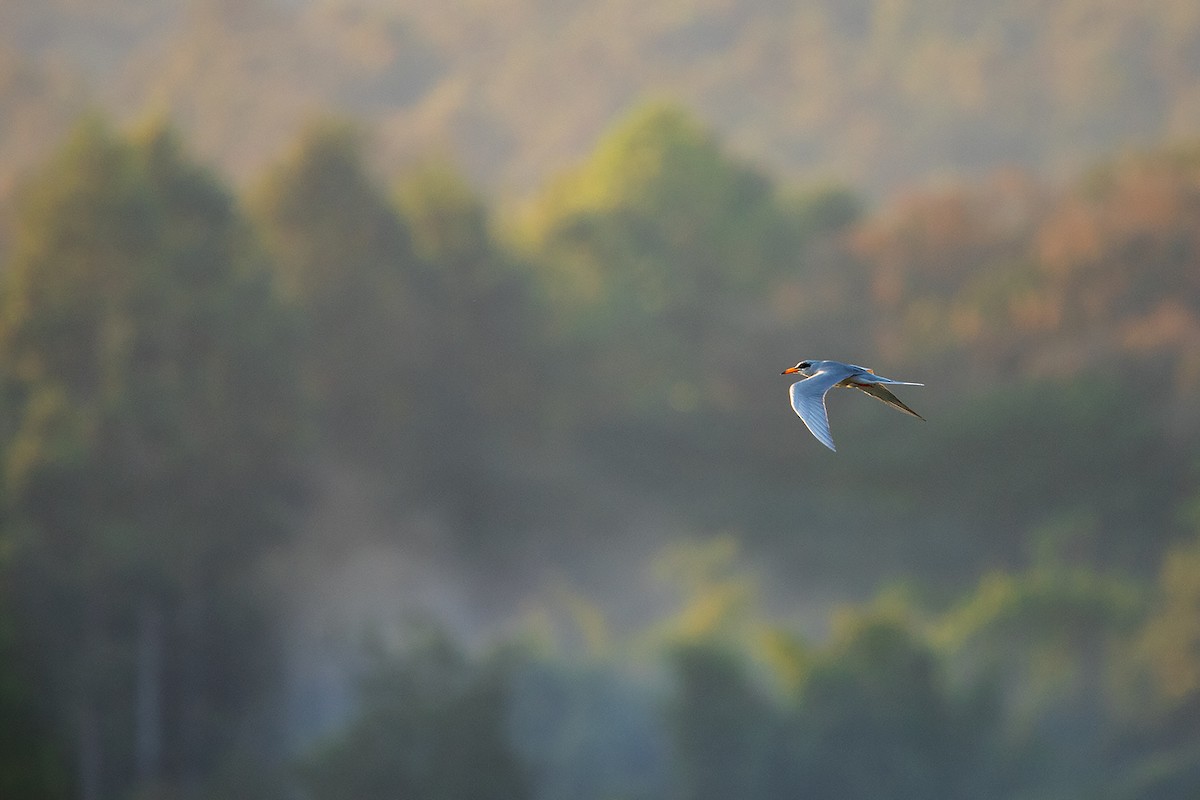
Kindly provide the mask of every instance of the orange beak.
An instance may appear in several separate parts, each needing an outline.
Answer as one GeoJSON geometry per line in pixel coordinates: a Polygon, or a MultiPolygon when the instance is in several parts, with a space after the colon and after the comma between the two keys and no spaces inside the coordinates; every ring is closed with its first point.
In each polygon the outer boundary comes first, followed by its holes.
{"type": "Polygon", "coordinates": [[[779,374],[783,375],[797,373],[800,371],[797,367],[791,367],[786,369],[779,374]]]}

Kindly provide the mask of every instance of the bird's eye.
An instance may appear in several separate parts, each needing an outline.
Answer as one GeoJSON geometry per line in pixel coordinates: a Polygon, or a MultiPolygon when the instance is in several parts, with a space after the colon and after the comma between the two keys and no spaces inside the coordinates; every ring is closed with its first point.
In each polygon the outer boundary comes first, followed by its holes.
{"type": "Polygon", "coordinates": [[[805,361],[797,365],[799,369],[807,369],[811,366],[810,362],[805,361]]]}

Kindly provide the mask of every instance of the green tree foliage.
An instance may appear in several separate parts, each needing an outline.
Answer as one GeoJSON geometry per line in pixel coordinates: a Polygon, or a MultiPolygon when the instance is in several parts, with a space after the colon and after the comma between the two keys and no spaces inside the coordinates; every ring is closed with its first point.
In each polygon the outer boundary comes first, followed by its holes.
{"type": "MultiPolygon", "coordinates": [[[[1009,753],[1002,740],[1003,722],[981,680],[951,681],[946,657],[905,607],[894,604],[842,615],[831,641],[813,646],[787,626],[767,621],[757,603],[741,602],[741,624],[695,625],[701,609],[728,608],[729,589],[736,586],[747,600],[761,593],[757,583],[724,559],[726,577],[695,583],[678,631],[669,628],[662,651],[674,676],[665,713],[675,751],[678,790],[686,797],[785,797],[799,795],[821,798],[1004,796],[992,783],[1005,778],[1009,753]]],[[[720,550],[714,546],[686,558],[710,574],[720,550]]]]}
{"type": "Polygon", "coordinates": [[[281,293],[304,325],[303,376],[317,415],[318,431],[327,445],[367,458],[380,458],[402,445],[403,426],[414,407],[417,388],[411,376],[424,357],[426,324],[417,315],[430,313],[413,297],[418,261],[407,226],[365,171],[359,136],[345,124],[325,123],[312,128],[288,159],[268,175],[255,194],[253,207],[275,261],[281,293]]]}
{"type": "Polygon", "coordinates": [[[454,168],[442,163],[429,163],[414,170],[398,185],[397,208],[412,233],[421,262],[421,301],[428,314],[423,335],[425,357],[424,370],[416,376],[426,394],[421,416],[435,425],[440,444],[428,443],[431,449],[447,446],[479,450],[490,444],[501,447],[504,440],[537,429],[524,419],[541,417],[543,409],[539,394],[545,387],[542,316],[531,275],[497,243],[486,206],[454,168]]]}
{"type": "Polygon", "coordinates": [[[777,709],[762,689],[747,673],[743,660],[732,650],[712,642],[696,642],[677,646],[670,655],[677,683],[667,717],[676,751],[678,793],[688,800],[703,800],[730,797],[758,797],[771,795],[774,744],[779,736],[781,727],[777,709]]]}
{"type": "Polygon", "coordinates": [[[877,612],[845,619],[832,643],[801,653],[791,646],[783,659],[759,648],[789,636],[780,629],[754,649],[736,650],[720,639],[697,640],[670,651],[675,683],[667,714],[677,755],[679,791],[686,797],[786,797],[799,795],[813,798],[1007,797],[1014,771],[1003,738],[1002,720],[978,685],[955,687],[946,676],[946,660],[910,621],[877,612]]]}
{"type": "Polygon", "coordinates": [[[37,662],[44,693],[64,724],[85,731],[78,745],[83,784],[105,792],[128,786],[135,769],[140,779],[193,780],[232,746],[226,732],[256,695],[267,653],[248,583],[255,555],[283,535],[299,477],[294,460],[300,415],[289,326],[273,296],[269,275],[230,196],[208,173],[187,161],[171,132],[155,127],[129,142],[95,118],[85,123],[21,198],[17,246],[3,283],[0,349],[7,417],[3,433],[5,508],[20,523],[8,572],[22,619],[22,651],[37,662]],[[142,691],[137,722],[130,716],[132,681],[142,691]]]}
{"type": "Polygon", "coordinates": [[[495,552],[523,509],[513,491],[527,491],[517,476],[525,469],[524,451],[538,440],[545,382],[543,358],[538,358],[542,315],[528,271],[522,271],[495,241],[485,206],[451,167],[435,163],[413,171],[390,198],[368,173],[361,136],[345,124],[327,123],[314,127],[256,191],[253,206],[276,262],[282,294],[304,325],[303,376],[316,409],[316,432],[322,455],[375,469],[387,477],[396,498],[430,505],[450,519],[457,542],[480,546],[477,552],[495,552]]]}
{"type": "MultiPolygon", "coordinates": [[[[38,681],[24,670],[27,660],[20,657],[15,631],[16,625],[6,594],[0,589],[0,724],[0,792],[6,797],[20,797],[32,800],[57,800],[68,796],[67,769],[61,740],[45,715],[43,705],[34,697],[38,681]]],[[[0,536],[0,545],[6,540],[0,536]]]]}
{"type": "MultiPolygon", "coordinates": [[[[768,491],[774,477],[762,456],[781,442],[774,428],[747,422],[778,409],[778,394],[771,395],[765,377],[780,369],[746,354],[779,351],[777,318],[767,313],[776,294],[802,297],[803,307],[831,309],[830,295],[841,296],[844,282],[833,278],[840,268],[805,258],[845,226],[855,211],[845,192],[833,188],[798,197],[782,195],[767,177],[728,151],[714,134],[676,104],[652,103],[635,109],[614,126],[580,167],[548,187],[524,216],[522,231],[550,304],[550,334],[566,344],[568,369],[557,374],[549,395],[581,445],[583,457],[616,478],[678,499],[683,512],[709,531],[746,522],[732,519],[718,497],[717,485],[749,495],[768,491]],[[664,454],[663,462],[641,458],[649,450],[664,454]]],[[[802,337],[821,324],[820,311],[785,338],[802,337]]],[[[780,354],[780,361],[796,357],[791,343],[780,354]]]]}
{"type": "Polygon", "coordinates": [[[1165,559],[1144,626],[1138,632],[1128,665],[1136,685],[1128,715],[1136,737],[1126,751],[1132,753],[1112,795],[1117,800],[1137,798],[1165,798],[1190,796],[1200,789],[1200,746],[1196,734],[1200,713],[1200,634],[1196,624],[1200,607],[1200,545],[1195,538],[1172,549],[1165,559]]]}
{"type": "Polygon", "coordinates": [[[506,437],[536,429],[522,418],[541,418],[544,408],[538,396],[547,385],[544,318],[530,270],[515,262],[494,236],[488,208],[453,166],[434,162],[415,168],[397,187],[397,209],[411,232],[422,265],[418,276],[426,325],[423,332],[424,370],[415,377],[426,389],[428,399],[421,413],[428,420],[440,418],[437,434],[444,442],[458,437],[460,446],[480,437],[506,437]]]}
{"type": "Polygon", "coordinates": [[[483,561],[506,553],[519,529],[543,513],[543,508],[524,499],[549,477],[531,465],[554,435],[552,404],[546,399],[563,374],[546,333],[546,313],[531,272],[504,249],[493,232],[488,209],[455,169],[443,163],[429,163],[414,170],[397,186],[396,205],[413,238],[419,262],[413,277],[423,314],[419,334],[420,362],[407,377],[418,392],[408,424],[412,441],[405,458],[419,469],[415,488],[451,519],[463,542],[483,561]]]}
{"type": "Polygon", "coordinates": [[[1193,541],[1189,546],[1176,548],[1168,554],[1160,578],[1160,598],[1157,610],[1146,626],[1142,646],[1161,697],[1171,703],[1200,704],[1200,614],[1200,586],[1195,579],[1200,572],[1200,545],[1193,541]]]}
{"type": "MultiPolygon", "coordinates": [[[[995,576],[984,581],[945,612],[919,611],[899,595],[886,595],[876,606],[841,614],[827,643],[795,646],[795,635],[783,627],[755,640],[709,634],[663,650],[674,676],[665,713],[676,754],[678,792],[685,796],[857,798],[966,797],[1006,799],[1049,797],[1183,797],[1195,787],[1194,703],[1173,701],[1176,713],[1163,716],[1143,705],[1141,674],[1130,664],[1152,665],[1152,671],[1189,658],[1189,638],[1161,636],[1165,620],[1176,619],[1177,584],[1146,619],[1146,594],[1133,584],[1083,571],[1041,569],[1022,576],[995,576]]],[[[1163,585],[1170,587],[1186,568],[1187,550],[1171,559],[1163,585]]]]}
{"type": "Polygon", "coordinates": [[[1143,616],[1143,599],[1134,585],[1076,568],[1048,567],[1020,576],[996,575],[984,579],[974,593],[939,622],[939,632],[958,682],[982,682],[994,692],[999,712],[1005,717],[1006,744],[1020,760],[1020,771],[1011,771],[1007,778],[1014,787],[1033,794],[1038,787],[1057,787],[1058,791],[1099,793],[1126,765],[1117,743],[1126,721],[1122,704],[1131,695],[1122,674],[1126,658],[1143,616]]]}
{"type": "MultiPolygon", "coordinates": [[[[341,124],[317,125],[252,195],[271,270],[229,194],[160,129],[127,141],[93,120],[22,194],[0,301],[0,447],[4,500],[1,651],[18,659],[0,707],[54,729],[29,758],[72,758],[83,792],[223,790],[261,751],[238,748],[248,713],[262,730],[271,650],[249,565],[286,527],[300,441],[316,440],[308,462],[343,467],[399,502],[361,516],[429,515],[422,547],[458,556],[484,616],[504,616],[508,600],[557,570],[617,586],[625,617],[611,627],[597,607],[579,609],[581,647],[504,663],[471,659],[444,642],[393,659],[363,685],[361,709],[303,769],[308,788],[322,796],[396,792],[557,797],[979,797],[1190,797],[1196,776],[1193,553],[1173,549],[1156,588],[1142,586],[1172,543],[1195,533],[1197,340],[1195,158],[1185,150],[1119,161],[1058,190],[1007,172],[973,187],[920,192],[867,215],[844,189],[781,190],[679,107],[655,104],[633,111],[580,167],[546,190],[502,238],[489,207],[452,168],[424,166],[390,188],[372,176],[364,140],[341,124]],[[836,429],[857,445],[821,455],[787,407],[781,366],[820,354],[853,359],[929,385],[910,396],[929,424],[906,420],[845,391],[829,398],[836,429]],[[825,640],[809,641],[780,617],[862,593],[902,574],[928,583],[941,605],[868,608],[825,640]],[[712,546],[672,549],[645,591],[625,588],[629,562],[674,535],[712,546]],[[773,575],[771,594],[736,572],[736,543],[773,575]],[[664,577],[684,590],[667,616],[664,577]],[[1018,570],[969,589],[983,570],[1018,570]]],[[[350,539],[315,512],[307,521],[320,556],[350,539]]],[[[903,40],[902,3],[879,24],[903,40]]]]}
{"type": "Polygon", "coordinates": [[[794,248],[800,244],[797,228],[780,210],[773,187],[763,175],[726,154],[711,133],[677,106],[654,104],[635,110],[603,139],[584,166],[551,186],[528,217],[529,234],[546,265],[559,327],[582,338],[588,365],[597,374],[593,391],[611,393],[623,384],[638,388],[640,395],[622,399],[635,407],[661,406],[674,396],[676,406],[711,400],[693,381],[703,367],[715,381],[710,357],[722,349],[712,338],[719,330],[729,348],[746,335],[742,313],[778,273],[794,264],[794,248]]]}
{"type": "Polygon", "coordinates": [[[368,800],[402,797],[429,800],[519,800],[532,796],[529,778],[506,738],[509,699],[508,670],[501,656],[477,661],[468,657],[442,635],[434,634],[398,655],[382,659],[365,676],[360,694],[361,712],[339,735],[319,748],[303,767],[303,782],[314,799],[352,797],[368,800]]]}
{"type": "Polygon", "coordinates": [[[524,650],[512,672],[512,693],[508,732],[512,745],[526,766],[538,798],[577,798],[581,800],[608,800],[618,798],[649,800],[667,795],[674,787],[669,738],[658,691],[638,668],[619,651],[611,658],[579,659],[564,651],[550,654],[524,650]]]}
{"type": "Polygon", "coordinates": [[[863,617],[848,623],[829,649],[818,658],[801,690],[797,721],[799,748],[795,779],[815,798],[924,797],[980,796],[996,766],[988,761],[1001,761],[1005,755],[1002,748],[993,748],[997,725],[986,704],[958,696],[947,682],[938,655],[906,624],[895,619],[863,617]]]}

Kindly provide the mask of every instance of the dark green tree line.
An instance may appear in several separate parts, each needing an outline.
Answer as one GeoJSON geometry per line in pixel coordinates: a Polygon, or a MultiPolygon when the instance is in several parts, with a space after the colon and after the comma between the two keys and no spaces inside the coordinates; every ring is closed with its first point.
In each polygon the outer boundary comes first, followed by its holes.
{"type": "MultiPolygon", "coordinates": [[[[53,730],[28,763],[69,762],[81,794],[192,790],[259,758],[278,672],[256,560],[298,520],[303,480],[345,463],[388,490],[388,514],[429,513],[482,605],[503,606],[494,590],[565,565],[593,578],[613,567],[590,559],[644,538],[728,531],[783,574],[780,608],[836,590],[840,600],[910,570],[944,594],[964,590],[985,568],[1036,566],[1032,577],[992,582],[957,614],[866,617],[821,645],[798,644],[784,676],[760,642],[714,634],[738,587],[693,609],[691,639],[650,641],[669,688],[615,666],[575,669],[550,657],[507,673],[451,649],[392,663],[363,695],[363,712],[308,765],[307,787],[333,797],[344,784],[379,793],[393,782],[447,794],[488,790],[480,775],[443,776],[458,744],[489,763],[512,795],[568,793],[594,769],[606,793],[623,790],[611,763],[631,764],[627,794],[651,797],[668,786],[682,796],[996,797],[1187,792],[1195,774],[1194,558],[1172,542],[1195,533],[1195,423],[1182,401],[1195,381],[1195,167],[1136,163],[1055,194],[1003,182],[977,196],[950,191],[866,215],[843,189],[788,194],[677,107],[654,105],[617,126],[588,162],[543,193],[514,230],[448,166],[415,169],[393,187],[373,174],[366,139],[339,124],[316,125],[252,192],[248,219],[227,190],[160,127],[126,138],[93,119],[24,189],[0,292],[0,451],[4,500],[0,547],[0,651],[21,662],[1,671],[0,708],[53,730]],[[831,397],[831,411],[856,446],[822,462],[789,408],[778,370],[798,357],[874,354],[921,381],[929,425],[898,423],[875,406],[831,397]],[[513,688],[557,693],[517,726],[528,734],[543,713],[562,739],[525,741],[505,725],[513,688]],[[1164,550],[1171,553],[1160,585],[1146,590],[1164,550]]],[[[65,781],[29,768],[28,785],[53,795],[65,781]]],[[[346,531],[316,531],[329,544],[346,531]]]]}
{"type": "Polygon", "coordinates": [[[187,159],[171,131],[155,126],[128,140],[94,118],[84,123],[20,198],[17,241],[0,296],[0,375],[7,410],[3,439],[6,534],[11,552],[5,589],[19,620],[21,657],[35,662],[45,706],[72,741],[81,796],[97,797],[139,786],[198,784],[234,746],[270,669],[263,605],[252,581],[255,556],[285,533],[299,488],[298,435],[301,418],[290,324],[274,296],[270,274],[231,196],[210,174],[187,159]]]}
{"type": "Polygon", "coordinates": [[[490,659],[471,659],[441,634],[434,634],[411,646],[402,655],[382,658],[363,676],[360,697],[363,713],[339,735],[315,751],[302,770],[304,782],[315,800],[351,796],[368,800],[408,797],[426,800],[521,800],[532,796],[532,783],[507,736],[510,687],[509,670],[500,654],[490,659]]]}
{"type": "Polygon", "coordinates": [[[316,436],[323,456],[384,476],[397,503],[432,508],[449,520],[455,545],[469,549],[476,564],[504,549],[504,533],[515,533],[543,510],[523,503],[538,475],[524,476],[534,459],[527,454],[547,441],[547,397],[553,377],[563,371],[546,356],[554,349],[545,343],[542,306],[531,273],[497,241],[486,205],[450,166],[431,163],[413,170],[391,193],[370,173],[364,138],[348,127],[332,122],[315,125],[255,190],[251,206],[278,269],[281,296],[301,321],[304,346],[301,370],[314,407],[316,436]]]}

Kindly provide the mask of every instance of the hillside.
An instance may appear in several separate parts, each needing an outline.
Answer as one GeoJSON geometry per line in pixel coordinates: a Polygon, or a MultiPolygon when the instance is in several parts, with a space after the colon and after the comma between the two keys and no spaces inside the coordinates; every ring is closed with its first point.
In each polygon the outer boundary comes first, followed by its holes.
{"type": "Polygon", "coordinates": [[[262,167],[313,115],[335,113],[367,121],[382,134],[384,163],[394,167],[430,150],[446,151],[488,190],[525,192],[584,155],[612,119],[648,96],[670,96],[693,108],[739,152],[793,179],[832,178],[878,195],[937,175],[976,174],[1005,163],[1066,176],[1101,153],[1200,133],[1200,12],[1190,0],[1127,2],[1008,0],[947,4],[930,0],[820,0],[802,5],[755,0],[735,4],[696,0],[657,5],[623,0],[593,3],[540,0],[418,2],[373,0],[193,0],[104,0],[97,2],[11,0],[0,7],[0,184],[47,151],[79,110],[93,103],[126,118],[168,112],[200,152],[241,181],[262,167]]]}

